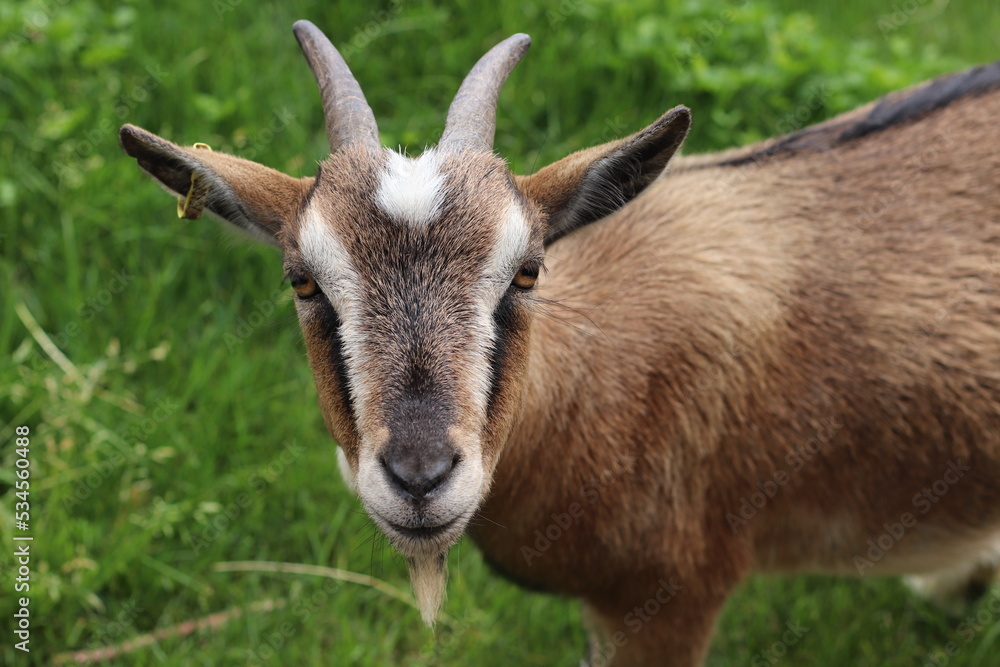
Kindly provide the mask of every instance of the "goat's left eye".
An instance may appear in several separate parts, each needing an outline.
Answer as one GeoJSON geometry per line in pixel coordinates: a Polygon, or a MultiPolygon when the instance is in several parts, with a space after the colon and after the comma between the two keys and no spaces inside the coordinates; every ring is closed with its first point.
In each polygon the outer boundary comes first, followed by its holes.
{"type": "Polygon", "coordinates": [[[298,274],[290,277],[290,282],[293,289],[300,298],[306,299],[314,296],[319,292],[319,288],[315,280],[311,275],[305,274],[298,274]]]}
{"type": "Polygon", "coordinates": [[[539,269],[537,265],[532,264],[528,264],[521,267],[519,271],[515,275],[512,281],[512,285],[518,288],[526,290],[533,288],[537,280],[539,273],[539,269]]]}

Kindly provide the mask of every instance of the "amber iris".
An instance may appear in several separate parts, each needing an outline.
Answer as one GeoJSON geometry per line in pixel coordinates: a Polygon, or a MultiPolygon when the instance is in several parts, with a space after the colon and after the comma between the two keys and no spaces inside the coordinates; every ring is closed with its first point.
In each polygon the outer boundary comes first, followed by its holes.
{"type": "Polygon", "coordinates": [[[291,286],[297,295],[301,298],[309,298],[315,295],[319,292],[318,286],[313,277],[307,274],[291,276],[290,280],[291,286]]]}
{"type": "Polygon", "coordinates": [[[513,285],[521,289],[531,289],[535,284],[537,280],[539,272],[538,267],[533,265],[525,265],[516,273],[512,281],[513,285]]]}

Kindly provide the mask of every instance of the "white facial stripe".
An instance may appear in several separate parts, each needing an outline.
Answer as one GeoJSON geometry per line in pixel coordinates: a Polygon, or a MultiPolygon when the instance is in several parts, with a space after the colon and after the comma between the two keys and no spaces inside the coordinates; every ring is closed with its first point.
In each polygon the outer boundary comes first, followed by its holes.
{"type": "MultiPolygon", "coordinates": [[[[366,371],[368,357],[363,334],[358,330],[359,314],[361,309],[358,292],[356,288],[357,274],[349,254],[334,232],[313,209],[305,212],[299,235],[299,244],[303,257],[314,273],[313,277],[337,312],[341,322],[341,336],[346,374],[348,378],[358,420],[363,422],[367,411],[372,383],[366,371]]],[[[301,316],[308,316],[308,307],[297,302],[301,316]]]]}
{"type": "Polygon", "coordinates": [[[492,314],[494,310],[486,304],[493,299],[487,291],[477,305],[472,335],[472,348],[469,356],[462,365],[463,369],[464,382],[470,389],[470,405],[474,406],[477,418],[482,422],[486,419],[490,388],[491,372],[489,360],[495,336],[492,314]]]}
{"type": "Polygon", "coordinates": [[[489,364],[490,352],[495,341],[493,313],[508,287],[513,276],[529,247],[531,229],[520,203],[510,202],[509,208],[497,227],[493,251],[483,272],[479,287],[479,300],[476,310],[474,339],[476,346],[475,353],[466,366],[469,370],[468,378],[473,386],[473,400],[484,419],[489,399],[491,371],[489,364]]]}
{"type": "Polygon", "coordinates": [[[388,151],[388,159],[384,170],[381,174],[376,199],[383,210],[393,219],[410,225],[427,225],[439,216],[444,196],[444,177],[440,169],[440,158],[432,148],[419,157],[411,159],[393,151],[388,151]]]}
{"type": "Polygon", "coordinates": [[[299,244],[303,257],[314,273],[313,278],[324,288],[331,288],[342,275],[355,273],[349,254],[333,231],[311,207],[305,213],[299,234],[299,244]]]}
{"type": "MultiPolygon", "coordinates": [[[[529,246],[531,228],[520,204],[516,202],[511,202],[506,213],[501,219],[497,229],[493,252],[484,273],[486,280],[496,282],[498,287],[505,289],[514,273],[519,267],[519,263],[523,260],[529,246]]],[[[496,298],[503,295],[501,290],[496,298]]]]}
{"type": "Polygon", "coordinates": [[[350,303],[349,310],[341,315],[341,323],[340,336],[345,358],[344,360],[350,385],[357,420],[362,429],[371,428],[368,419],[373,386],[377,385],[377,378],[373,381],[371,374],[372,359],[367,350],[367,338],[358,326],[360,316],[354,315],[360,307],[356,299],[346,300],[350,303]]]}

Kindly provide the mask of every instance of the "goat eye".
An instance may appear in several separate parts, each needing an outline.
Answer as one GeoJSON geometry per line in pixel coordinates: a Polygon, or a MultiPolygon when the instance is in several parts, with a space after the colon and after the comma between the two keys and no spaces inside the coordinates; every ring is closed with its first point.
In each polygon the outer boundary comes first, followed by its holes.
{"type": "Polygon", "coordinates": [[[512,285],[520,289],[527,290],[533,288],[537,280],[539,273],[538,265],[528,264],[521,267],[519,271],[515,275],[512,281],[512,285]]]}
{"type": "Polygon", "coordinates": [[[312,276],[307,274],[298,274],[290,277],[290,283],[294,291],[300,298],[305,299],[315,296],[319,292],[319,288],[316,282],[312,276]]]}

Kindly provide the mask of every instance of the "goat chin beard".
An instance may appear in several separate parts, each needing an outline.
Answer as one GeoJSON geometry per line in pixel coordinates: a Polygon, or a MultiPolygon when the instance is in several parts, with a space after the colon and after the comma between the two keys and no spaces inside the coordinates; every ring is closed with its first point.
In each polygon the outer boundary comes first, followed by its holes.
{"type": "Polygon", "coordinates": [[[446,558],[447,552],[435,555],[407,557],[412,588],[422,619],[429,627],[433,627],[435,621],[443,600],[446,587],[446,558]]]}

